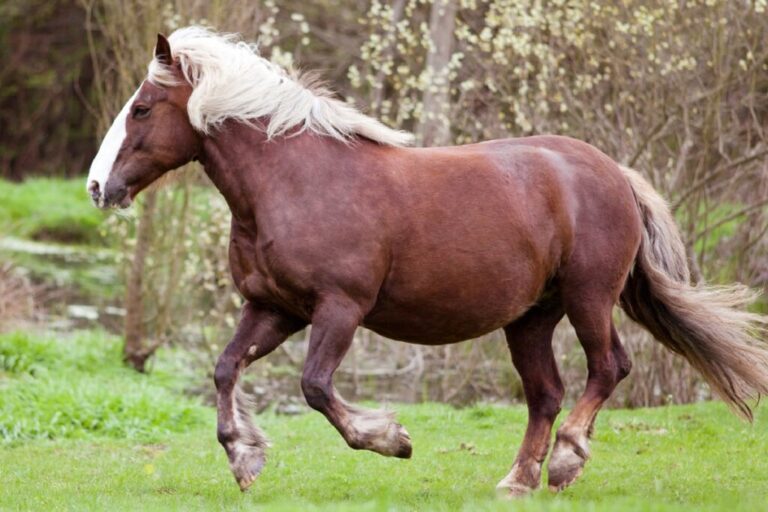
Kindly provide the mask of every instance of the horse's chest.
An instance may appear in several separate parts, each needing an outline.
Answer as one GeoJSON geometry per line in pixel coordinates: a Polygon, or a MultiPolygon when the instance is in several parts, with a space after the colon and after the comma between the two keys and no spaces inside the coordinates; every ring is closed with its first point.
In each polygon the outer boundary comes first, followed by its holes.
{"type": "Polygon", "coordinates": [[[289,264],[290,259],[285,255],[281,255],[272,241],[264,241],[257,238],[249,239],[233,237],[230,243],[230,265],[235,285],[241,294],[246,300],[256,302],[275,303],[301,316],[305,314],[304,298],[307,294],[301,285],[302,281],[300,272],[289,264]]]}

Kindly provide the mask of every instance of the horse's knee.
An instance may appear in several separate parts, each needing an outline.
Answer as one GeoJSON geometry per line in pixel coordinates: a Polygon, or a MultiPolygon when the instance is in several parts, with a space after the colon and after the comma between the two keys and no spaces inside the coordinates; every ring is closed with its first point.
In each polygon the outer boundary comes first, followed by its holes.
{"type": "Polygon", "coordinates": [[[307,403],[310,407],[316,410],[321,411],[326,408],[328,401],[327,385],[323,380],[311,375],[306,374],[302,376],[301,387],[307,403]]]}
{"type": "Polygon", "coordinates": [[[589,372],[589,379],[592,383],[594,393],[602,400],[608,399],[620,381],[628,375],[631,369],[631,362],[621,349],[617,350],[615,349],[605,354],[599,363],[591,365],[589,372]]]}
{"type": "Polygon", "coordinates": [[[565,393],[565,389],[562,383],[558,382],[558,385],[550,389],[544,407],[544,411],[553,421],[561,411],[561,406],[565,393]]]}

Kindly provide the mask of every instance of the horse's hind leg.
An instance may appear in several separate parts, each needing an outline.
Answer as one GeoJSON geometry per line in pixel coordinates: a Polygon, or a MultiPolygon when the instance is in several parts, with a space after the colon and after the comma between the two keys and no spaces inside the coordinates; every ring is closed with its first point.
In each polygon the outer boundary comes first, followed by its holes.
{"type": "Polygon", "coordinates": [[[218,423],[217,428],[218,439],[226,451],[232,472],[240,487],[244,491],[251,485],[260,472],[265,462],[265,450],[267,442],[263,434],[253,423],[237,385],[239,374],[247,365],[271,352],[277,347],[290,335],[304,326],[302,323],[249,303],[244,306],[242,317],[232,341],[226,347],[219,358],[216,365],[214,378],[217,390],[218,423]]]}
{"type": "Polygon", "coordinates": [[[358,306],[346,300],[326,300],[316,308],[312,318],[312,331],[301,384],[307,402],[311,407],[325,415],[331,424],[338,430],[349,446],[355,449],[367,449],[384,455],[407,458],[411,455],[410,437],[404,428],[394,420],[394,414],[386,411],[361,409],[347,404],[336,391],[332,382],[333,374],[351,345],[354,333],[362,316],[358,306]]]}
{"type": "Polygon", "coordinates": [[[631,363],[623,348],[611,319],[612,309],[615,299],[612,294],[592,293],[588,290],[575,288],[565,300],[566,311],[587,356],[588,378],[585,390],[572,411],[557,431],[556,440],[548,466],[549,486],[551,490],[562,490],[578,478],[589,455],[588,439],[591,435],[594,421],[599,410],[618,384],[630,371],[631,363]]]}
{"type": "Polygon", "coordinates": [[[539,487],[542,465],[548,452],[552,425],[559,411],[564,392],[552,348],[552,337],[554,329],[564,315],[562,307],[559,303],[535,306],[522,317],[504,329],[514,364],[521,377],[528,407],[528,424],[523,442],[509,474],[498,484],[497,489],[510,497],[524,495],[539,487]]]}

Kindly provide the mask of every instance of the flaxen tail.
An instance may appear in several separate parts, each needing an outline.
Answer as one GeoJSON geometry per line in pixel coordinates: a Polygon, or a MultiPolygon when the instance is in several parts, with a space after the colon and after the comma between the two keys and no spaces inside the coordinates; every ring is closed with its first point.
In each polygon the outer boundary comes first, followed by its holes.
{"type": "Polygon", "coordinates": [[[751,420],[752,412],[748,402],[768,393],[768,347],[765,343],[768,325],[768,317],[747,311],[747,307],[758,297],[756,293],[743,285],[719,286],[691,285],[685,250],[684,246],[668,205],[646,180],[635,171],[622,167],[634,191],[644,224],[643,236],[633,269],[621,296],[621,306],[631,318],[645,327],[667,348],[685,357],[706,379],[714,391],[719,395],[738,413],[751,420]]]}

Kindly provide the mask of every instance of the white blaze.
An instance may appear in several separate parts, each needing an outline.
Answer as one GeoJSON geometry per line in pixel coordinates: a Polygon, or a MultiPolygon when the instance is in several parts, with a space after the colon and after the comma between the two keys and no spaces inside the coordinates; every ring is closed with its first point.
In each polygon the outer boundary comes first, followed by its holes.
{"type": "Polygon", "coordinates": [[[105,135],[98,152],[93,161],[90,168],[86,184],[86,189],[90,194],[92,181],[98,184],[100,195],[98,199],[100,206],[103,205],[103,196],[107,180],[111,172],[120,149],[126,136],[126,123],[130,108],[138,94],[139,90],[137,90],[124,106],[105,135]]]}

